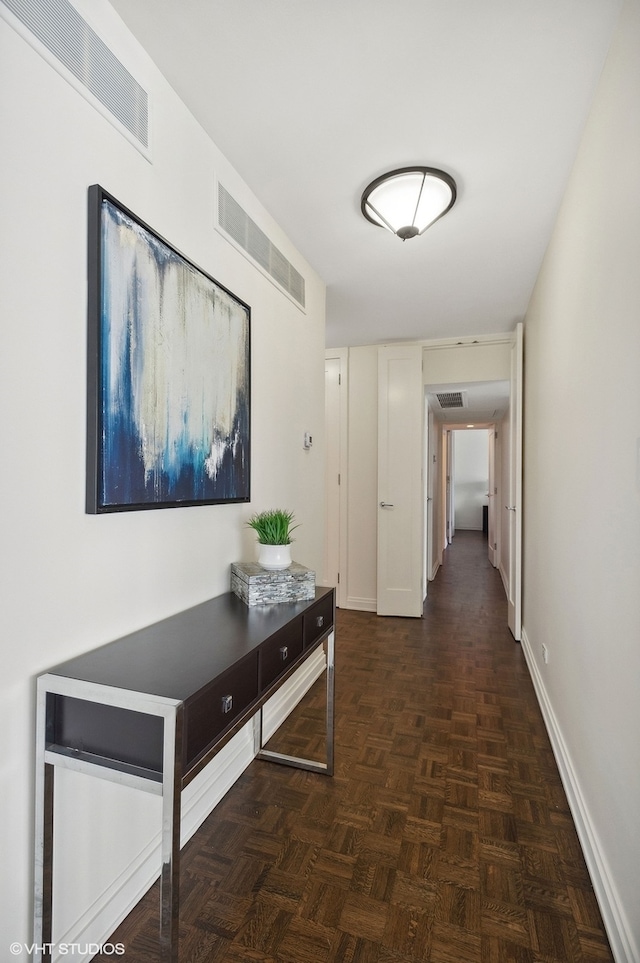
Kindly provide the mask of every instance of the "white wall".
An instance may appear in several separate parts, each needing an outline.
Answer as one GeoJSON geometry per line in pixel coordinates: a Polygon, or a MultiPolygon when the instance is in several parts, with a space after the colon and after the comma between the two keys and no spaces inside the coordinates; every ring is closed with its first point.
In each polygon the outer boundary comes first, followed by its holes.
{"type": "Polygon", "coordinates": [[[618,961],[640,961],[640,900],[638,896],[640,848],[640,320],[640,3],[626,0],[556,226],[525,323],[524,595],[523,600],[523,641],[545,710],[618,961]],[[541,644],[548,646],[549,663],[542,662],[541,644]]]}
{"type": "Polygon", "coordinates": [[[455,530],[482,530],[483,516],[482,507],[488,505],[487,497],[489,465],[488,430],[484,429],[469,430],[459,429],[452,432],[455,450],[454,471],[455,530]]]}
{"type": "Polygon", "coordinates": [[[510,360],[511,342],[509,336],[501,335],[467,342],[443,343],[426,343],[423,349],[423,375],[425,385],[436,385],[475,382],[508,380],[510,376],[510,360]]]}
{"type": "MultiPolygon", "coordinates": [[[[164,81],[105,0],[84,0],[76,5],[128,69],[152,94],[152,164],[0,18],[0,117],[3,132],[0,225],[3,268],[0,313],[2,333],[0,392],[3,420],[0,510],[2,514],[1,634],[2,644],[2,871],[0,957],[7,958],[9,943],[30,941],[33,811],[34,677],[52,665],[228,589],[230,562],[254,557],[254,539],[243,523],[253,509],[283,504],[294,509],[300,523],[293,557],[322,572],[324,525],[323,491],[324,287],[164,81]],[[84,513],[85,455],[87,186],[99,183],[252,308],[252,505],[229,505],[91,516],[84,513]],[[305,315],[214,229],[214,187],[216,175],[306,278],[307,310],[305,315]],[[314,434],[314,448],[303,451],[304,430],[314,434]]],[[[99,912],[104,895],[147,846],[157,826],[157,799],[63,772],[57,810],[63,853],[59,854],[56,917],[58,933],[99,912]]]]}

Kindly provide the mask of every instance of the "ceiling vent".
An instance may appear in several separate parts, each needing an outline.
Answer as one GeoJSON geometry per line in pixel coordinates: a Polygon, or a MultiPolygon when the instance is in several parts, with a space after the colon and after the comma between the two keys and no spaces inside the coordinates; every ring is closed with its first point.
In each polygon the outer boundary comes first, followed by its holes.
{"type": "Polygon", "coordinates": [[[72,5],[66,0],[0,0],[0,11],[9,10],[15,19],[4,16],[26,40],[66,79],[111,121],[117,121],[116,125],[134,145],[147,155],[149,144],[149,95],[140,85],[72,5]]]}
{"type": "Polygon", "coordinates": [[[302,276],[285,257],[221,184],[218,184],[218,225],[241,249],[301,307],[305,308],[305,280],[302,276]]]}
{"type": "Polygon", "coordinates": [[[460,391],[454,391],[452,392],[446,392],[436,393],[436,396],[442,409],[456,409],[468,407],[467,406],[466,392],[460,391]]]}

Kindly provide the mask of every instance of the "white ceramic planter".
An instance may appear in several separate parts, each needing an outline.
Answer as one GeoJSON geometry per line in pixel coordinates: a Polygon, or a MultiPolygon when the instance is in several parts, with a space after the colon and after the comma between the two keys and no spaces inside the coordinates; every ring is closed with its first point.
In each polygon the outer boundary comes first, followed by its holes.
{"type": "Polygon", "coordinates": [[[290,544],[284,545],[268,545],[259,543],[258,564],[263,568],[269,571],[283,570],[289,567],[292,562],[290,544]]]}

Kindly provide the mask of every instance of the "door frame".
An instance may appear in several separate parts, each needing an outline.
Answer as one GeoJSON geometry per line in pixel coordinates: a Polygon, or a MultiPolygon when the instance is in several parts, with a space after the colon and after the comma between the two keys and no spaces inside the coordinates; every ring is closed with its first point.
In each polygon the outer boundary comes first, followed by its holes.
{"type": "Polygon", "coordinates": [[[523,413],[523,386],[524,354],[523,323],[519,322],[516,326],[511,354],[511,379],[510,402],[511,407],[510,434],[509,504],[506,506],[509,519],[509,539],[510,543],[509,560],[508,626],[516,641],[521,641],[522,621],[522,517],[523,413]]]}
{"type": "MultiPolygon", "coordinates": [[[[503,469],[506,443],[500,437],[499,425],[494,424],[494,439],[496,443],[495,485],[498,489],[494,518],[495,565],[500,572],[508,601],[512,586],[512,611],[508,617],[515,628],[510,628],[515,639],[520,641],[522,610],[522,459],[523,322],[518,322],[513,331],[503,336],[490,337],[467,343],[451,340],[423,343],[424,351],[443,349],[449,353],[451,349],[470,347],[474,344],[510,344],[511,364],[510,414],[509,421],[511,436],[509,450],[511,461],[506,479],[503,469]],[[505,489],[511,481],[518,488],[517,513],[506,512],[507,515],[515,515],[513,529],[515,545],[513,556],[517,580],[510,572],[507,580],[502,565],[503,552],[502,548],[503,540],[509,537],[508,533],[502,534],[501,509],[509,494],[505,489]],[[514,379],[514,364],[519,376],[514,379]]],[[[440,559],[449,542],[447,502],[449,495],[447,484],[447,452],[450,434],[445,423],[436,422],[440,432],[439,452],[442,461],[439,474],[440,486],[433,509],[440,531],[440,559]]],[[[433,377],[433,370],[425,366],[425,389],[436,383],[440,387],[478,380],[505,380],[506,372],[499,374],[488,365],[483,369],[486,375],[484,379],[452,372],[448,379],[440,367],[437,375],[433,377]]]]}
{"type": "MultiPolygon", "coordinates": [[[[350,429],[348,391],[350,356],[350,348],[326,349],[326,357],[339,357],[343,360],[342,379],[340,458],[341,471],[340,526],[340,570],[341,578],[336,597],[338,605],[364,611],[375,612],[375,599],[353,600],[349,594],[349,521],[348,434],[350,429]]],[[[429,464],[434,480],[431,508],[433,523],[433,567],[427,577],[432,578],[442,563],[446,542],[445,497],[445,438],[441,422],[434,419],[432,449],[436,457],[435,465],[429,464]]],[[[441,349],[448,358],[456,348],[472,348],[474,354],[485,346],[513,343],[516,338],[516,332],[499,336],[490,336],[462,342],[458,339],[445,339],[420,343],[424,352],[441,349]]],[[[449,372],[432,377],[433,369],[424,368],[425,387],[432,383],[444,384],[478,380],[502,380],[506,375],[497,372],[492,360],[483,355],[480,359],[481,378],[476,378],[476,368],[470,376],[451,371],[452,377],[447,377],[449,372]]],[[[504,558],[501,543],[508,537],[501,518],[496,518],[499,563],[504,558]]],[[[502,473],[502,460],[497,473],[499,489],[504,484],[499,501],[500,510],[506,501],[507,472],[502,473]]],[[[371,526],[377,526],[377,510],[372,503],[366,510],[371,526]]],[[[508,446],[508,438],[498,437],[498,451],[504,453],[508,446]]],[[[507,573],[500,569],[505,584],[507,573]]],[[[421,411],[425,405],[421,397],[420,404],[421,411]]],[[[520,529],[520,550],[522,543],[522,534],[520,529]]],[[[444,371],[440,362],[438,372],[444,371]]]]}

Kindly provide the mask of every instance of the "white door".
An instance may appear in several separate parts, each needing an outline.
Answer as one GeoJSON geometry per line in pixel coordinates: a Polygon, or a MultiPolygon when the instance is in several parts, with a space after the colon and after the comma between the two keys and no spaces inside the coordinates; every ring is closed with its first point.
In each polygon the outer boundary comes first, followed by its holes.
{"type": "Polygon", "coordinates": [[[451,430],[447,428],[446,433],[446,546],[452,543],[455,532],[455,451],[453,443],[453,435],[451,430]]]}
{"type": "Polygon", "coordinates": [[[337,586],[339,582],[340,536],[340,481],[341,420],[340,401],[341,377],[341,359],[337,357],[325,358],[325,489],[326,529],[323,585],[337,586]]]}
{"type": "Polygon", "coordinates": [[[435,529],[436,521],[434,495],[437,485],[437,468],[436,449],[437,433],[435,428],[433,415],[429,408],[428,402],[425,401],[425,442],[425,465],[424,469],[425,479],[425,538],[426,542],[425,551],[425,574],[424,581],[425,597],[428,592],[428,581],[434,578],[434,546],[436,535],[435,529]]]}
{"type": "Polygon", "coordinates": [[[444,555],[449,543],[448,537],[449,527],[449,444],[450,431],[442,427],[440,438],[440,466],[441,464],[439,499],[439,553],[438,558],[441,565],[443,563],[444,555]]]}
{"type": "Polygon", "coordinates": [[[423,494],[422,473],[423,445],[423,404],[422,349],[419,345],[381,346],[378,351],[378,528],[377,551],[377,615],[421,617],[423,608],[423,494]]]}
{"type": "Polygon", "coordinates": [[[508,592],[508,626],[517,642],[521,637],[521,587],[522,565],[522,428],[523,406],[523,324],[517,323],[511,353],[511,372],[510,399],[511,406],[510,435],[509,501],[506,507],[509,520],[509,569],[508,592]]]}
{"type": "Polygon", "coordinates": [[[497,567],[497,521],[498,509],[496,497],[497,493],[496,472],[496,429],[492,427],[488,432],[488,502],[488,558],[493,567],[497,567]]]}

